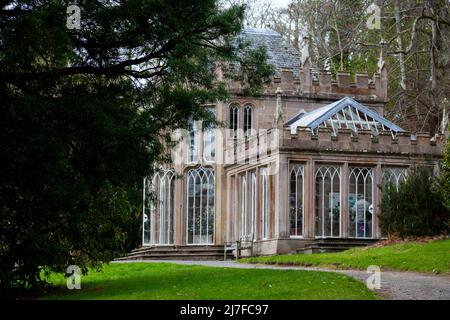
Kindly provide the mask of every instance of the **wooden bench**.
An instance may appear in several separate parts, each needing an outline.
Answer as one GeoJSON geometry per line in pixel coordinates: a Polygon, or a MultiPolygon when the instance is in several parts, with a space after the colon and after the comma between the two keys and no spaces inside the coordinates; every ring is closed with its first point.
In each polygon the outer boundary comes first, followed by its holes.
{"type": "Polygon", "coordinates": [[[224,242],[224,261],[226,260],[227,252],[228,250],[232,250],[236,252],[235,257],[237,261],[241,255],[241,250],[248,249],[250,250],[250,254],[252,257],[253,253],[253,236],[243,236],[238,240],[234,242],[224,242]]]}

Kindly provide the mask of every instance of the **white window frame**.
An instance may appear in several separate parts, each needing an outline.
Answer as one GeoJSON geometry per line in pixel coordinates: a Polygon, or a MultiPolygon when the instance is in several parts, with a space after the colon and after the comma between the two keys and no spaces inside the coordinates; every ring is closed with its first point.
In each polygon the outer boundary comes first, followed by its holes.
{"type": "Polygon", "coordinates": [[[215,190],[215,172],[213,168],[207,167],[199,167],[188,170],[186,174],[186,245],[213,245],[215,240],[215,190]],[[196,199],[196,179],[200,179],[200,206],[199,210],[200,214],[200,239],[204,236],[202,228],[202,219],[201,214],[203,207],[202,198],[203,196],[201,192],[204,186],[203,183],[203,178],[206,174],[206,183],[207,187],[212,185],[212,195],[207,189],[206,212],[207,210],[206,219],[206,236],[209,237],[209,225],[210,219],[213,219],[212,227],[213,225],[212,240],[210,241],[206,241],[194,242],[194,236],[196,235],[195,230],[196,209],[195,205],[196,199]],[[189,194],[191,185],[190,182],[193,178],[193,190],[194,198],[193,196],[192,219],[193,223],[192,242],[189,242],[189,229],[190,225],[189,222],[189,194]],[[211,208],[209,204],[209,198],[212,196],[213,203],[211,208]],[[212,215],[210,218],[209,213],[208,213],[212,208],[212,215]]]}
{"type": "Polygon", "coordinates": [[[250,197],[251,205],[250,207],[251,211],[251,233],[253,241],[257,240],[256,239],[256,229],[257,231],[256,224],[256,217],[257,197],[257,178],[256,171],[252,171],[250,174],[251,180],[251,193],[250,197]]]}
{"type": "Polygon", "coordinates": [[[373,132],[378,134],[380,130],[385,130],[387,129],[384,124],[375,120],[375,119],[363,112],[358,110],[355,106],[348,105],[320,124],[319,127],[329,127],[333,130],[333,134],[336,135],[337,133],[337,129],[348,128],[357,133],[358,129],[361,130],[370,130],[373,132]]]}
{"type": "Polygon", "coordinates": [[[270,213],[269,202],[270,204],[269,197],[269,188],[268,169],[266,168],[262,168],[260,174],[261,172],[261,180],[262,190],[261,194],[262,196],[262,208],[261,212],[262,220],[262,239],[266,241],[269,237],[269,225],[270,213]]]}
{"type": "MultiPolygon", "coordinates": [[[[328,173],[330,177],[331,194],[333,192],[334,180],[335,178],[339,179],[339,199],[340,203],[339,208],[339,234],[336,236],[333,235],[333,216],[332,211],[330,217],[330,235],[325,236],[325,198],[325,194],[322,194],[321,200],[322,202],[322,211],[320,214],[322,215],[321,222],[321,235],[317,236],[317,229],[315,232],[315,238],[338,238],[342,237],[342,195],[343,197],[342,188],[342,180],[341,167],[337,165],[318,164],[315,171],[314,182],[315,189],[317,185],[317,179],[320,172],[322,183],[322,192],[324,192],[325,186],[325,178],[328,173]]],[[[316,219],[317,209],[315,204],[314,213],[314,219],[316,219]]],[[[333,208],[333,203],[331,199],[330,205],[329,203],[330,208],[333,208]]],[[[316,196],[318,191],[315,190],[316,196]]],[[[315,222],[314,224],[315,228],[316,226],[315,222]]]]}
{"type": "Polygon", "coordinates": [[[197,121],[191,120],[190,123],[190,127],[188,131],[188,135],[186,158],[187,164],[194,164],[198,163],[199,159],[199,153],[200,135],[198,131],[198,126],[197,121]]]}
{"type": "Polygon", "coordinates": [[[241,175],[241,237],[247,237],[248,235],[248,217],[247,206],[248,202],[247,195],[247,177],[244,173],[244,175],[241,175]]]}
{"type": "Polygon", "coordinates": [[[305,195],[304,188],[305,183],[304,174],[304,164],[293,163],[290,170],[289,177],[289,190],[288,194],[289,212],[289,233],[291,238],[304,238],[304,202],[305,198],[304,193],[305,195]],[[298,219],[297,214],[298,216],[298,206],[297,208],[298,202],[298,177],[301,176],[302,180],[302,189],[301,198],[302,196],[301,205],[302,224],[301,231],[301,235],[296,234],[292,236],[290,228],[291,221],[290,217],[291,205],[291,201],[290,197],[292,193],[290,189],[291,187],[291,178],[293,172],[296,178],[295,183],[296,184],[295,191],[295,207],[296,225],[298,219]]]}
{"type": "Polygon", "coordinates": [[[240,105],[237,103],[233,103],[229,105],[229,115],[228,119],[230,123],[229,124],[230,137],[236,139],[238,136],[238,132],[240,125],[239,121],[240,119],[240,105]],[[236,126],[234,129],[234,124],[236,124],[236,126]]]}
{"type": "Polygon", "coordinates": [[[175,174],[172,169],[161,169],[153,175],[151,179],[145,178],[143,194],[144,198],[143,213],[143,245],[172,245],[174,241],[174,198],[171,196],[174,191],[175,185],[174,187],[175,174]],[[149,226],[149,240],[145,242],[145,221],[146,211],[150,212],[147,217],[149,226]],[[159,235],[158,240],[156,237],[156,228],[159,228],[159,235]],[[158,188],[158,194],[155,193],[158,188]],[[157,222],[158,226],[156,226],[156,220],[157,222]],[[158,220],[155,218],[158,216],[158,220]]]}
{"type": "MultiPolygon", "coordinates": [[[[363,180],[363,192],[364,200],[366,199],[366,182],[369,177],[371,180],[371,193],[372,211],[371,232],[371,236],[369,237],[366,236],[366,228],[364,228],[364,236],[359,238],[358,233],[358,205],[356,205],[355,221],[354,226],[351,225],[350,218],[350,203],[348,206],[348,215],[349,217],[348,222],[349,238],[366,239],[374,239],[374,231],[376,212],[376,206],[374,202],[375,196],[374,198],[375,192],[374,171],[374,167],[363,167],[353,166],[349,168],[348,185],[349,191],[348,193],[350,197],[351,189],[350,180],[353,175],[355,178],[355,193],[358,197],[358,181],[361,176],[363,180]],[[355,235],[350,237],[350,230],[353,226],[355,229],[355,235]]],[[[366,209],[366,203],[364,202],[363,216],[364,226],[366,223],[366,212],[369,208],[366,209]]],[[[350,198],[346,201],[350,202],[350,198]]],[[[358,201],[358,199],[355,200],[358,201]]]]}
{"type": "Polygon", "coordinates": [[[243,109],[243,120],[244,118],[243,128],[244,134],[246,137],[250,136],[253,129],[254,107],[252,104],[246,104],[243,109]],[[250,116],[250,120],[248,120],[248,113],[250,116]]]}
{"type": "Polygon", "coordinates": [[[394,184],[397,190],[397,192],[400,184],[400,183],[405,182],[407,178],[408,174],[408,168],[404,167],[398,167],[391,166],[387,167],[383,167],[382,170],[382,183],[383,187],[386,183],[390,182],[394,184]]]}
{"type": "MultiPolygon", "coordinates": [[[[213,127],[203,131],[203,158],[205,162],[211,163],[215,162],[216,156],[216,129],[214,125],[213,127]],[[208,149],[207,147],[208,144],[208,149]]],[[[210,108],[211,112],[216,116],[216,112],[215,108],[211,107],[210,108]]]]}

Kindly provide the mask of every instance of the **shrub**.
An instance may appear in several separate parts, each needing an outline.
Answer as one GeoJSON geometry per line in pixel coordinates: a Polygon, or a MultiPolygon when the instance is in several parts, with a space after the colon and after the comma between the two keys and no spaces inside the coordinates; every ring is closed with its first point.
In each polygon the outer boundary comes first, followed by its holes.
{"type": "Polygon", "coordinates": [[[437,179],[433,177],[428,169],[421,167],[414,167],[409,173],[407,180],[397,187],[393,185],[386,185],[382,187],[383,194],[381,204],[380,227],[383,234],[390,236],[398,236],[402,238],[412,236],[429,236],[436,235],[448,232],[449,222],[450,216],[449,211],[443,204],[442,192],[440,192],[437,179]]]}
{"type": "Polygon", "coordinates": [[[446,145],[446,149],[442,163],[441,170],[442,168],[442,174],[440,180],[439,187],[444,203],[448,210],[450,210],[450,137],[447,141],[446,145]]]}

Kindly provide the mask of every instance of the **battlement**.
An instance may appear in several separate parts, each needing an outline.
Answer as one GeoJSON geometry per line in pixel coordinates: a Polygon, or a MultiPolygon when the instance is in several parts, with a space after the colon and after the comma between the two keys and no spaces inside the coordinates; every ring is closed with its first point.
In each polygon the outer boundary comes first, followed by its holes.
{"type": "MultiPolygon", "coordinates": [[[[314,79],[310,62],[307,60],[301,69],[298,77],[294,75],[294,71],[290,68],[281,68],[279,77],[273,77],[269,85],[266,85],[263,90],[263,95],[275,95],[277,88],[281,88],[284,96],[299,96],[309,98],[324,98],[338,100],[345,96],[353,96],[357,100],[387,102],[387,73],[384,63],[379,73],[375,73],[371,82],[367,73],[360,72],[355,74],[355,82],[350,82],[350,72],[337,72],[336,79],[332,79],[332,74],[328,71],[322,70],[318,72],[317,79],[314,79]]],[[[242,87],[239,82],[233,81],[228,84],[228,88],[231,93],[238,95],[242,93],[242,87]]]]}
{"type": "Polygon", "coordinates": [[[442,138],[440,135],[432,136],[428,133],[422,133],[412,134],[408,132],[399,132],[394,134],[390,131],[380,131],[377,135],[369,130],[359,130],[356,134],[350,129],[339,129],[336,135],[329,128],[319,128],[316,133],[303,128],[298,128],[294,133],[288,129],[284,129],[280,138],[280,149],[288,149],[292,148],[304,150],[333,151],[357,153],[397,154],[441,156],[442,147],[442,138]]]}
{"type": "Polygon", "coordinates": [[[359,130],[356,134],[350,129],[339,129],[336,135],[329,128],[320,128],[315,132],[305,128],[298,128],[293,132],[288,127],[281,130],[275,129],[264,131],[252,136],[245,140],[236,141],[228,140],[225,150],[225,163],[229,164],[238,163],[245,163],[246,160],[260,158],[275,152],[290,151],[298,151],[320,153],[337,153],[387,155],[395,155],[420,158],[433,157],[441,157],[443,144],[441,135],[432,136],[427,133],[412,134],[408,132],[399,132],[394,134],[390,131],[380,131],[377,135],[368,130],[359,130]]]}

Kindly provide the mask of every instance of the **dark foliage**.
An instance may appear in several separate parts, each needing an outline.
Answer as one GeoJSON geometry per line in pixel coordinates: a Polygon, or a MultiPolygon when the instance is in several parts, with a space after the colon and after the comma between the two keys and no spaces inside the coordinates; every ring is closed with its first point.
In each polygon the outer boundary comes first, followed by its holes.
{"type": "Polygon", "coordinates": [[[0,0],[0,283],[0,288],[10,292],[17,288],[35,287],[41,283],[43,272],[64,272],[69,265],[76,264],[83,268],[113,259],[137,245],[139,237],[142,178],[151,173],[154,164],[165,159],[165,143],[170,139],[168,134],[176,128],[186,128],[188,118],[200,119],[206,116],[204,103],[228,98],[223,84],[214,79],[214,62],[243,60],[250,71],[248,86],[256,88],[270,72],[261,54],[236,52],[229,42],[241,29],[243,8],[238,6],[222,9],[215,0],[181,0],[77,1],[81,11],[81,29],[66,29],[68,1],[16,1],[0,0]]]}
{"type": "Polygon", "coordinates": [[[441,195],[444,201],[444,203],[448,210],[450,210],[450,138],[448,138],[445,146],[445,150],[444,157],[442,161],[442,174],[439,182],[441,195]]]}
{"type": "Polygon", "coordinates": [[[383,186],[383,193],[381,205],[380,226],[383,234],[390,236],[398,236],[402,238],[413,236],[430,236],[443,234],[449,231],[450,212],[443,204],[442,194],[439,189],[439,184],[436,178],[433,177],[428,168],[420,167],[413,167],[409,173],[406,181],[397,187],[391,184],[383,186]]]}

